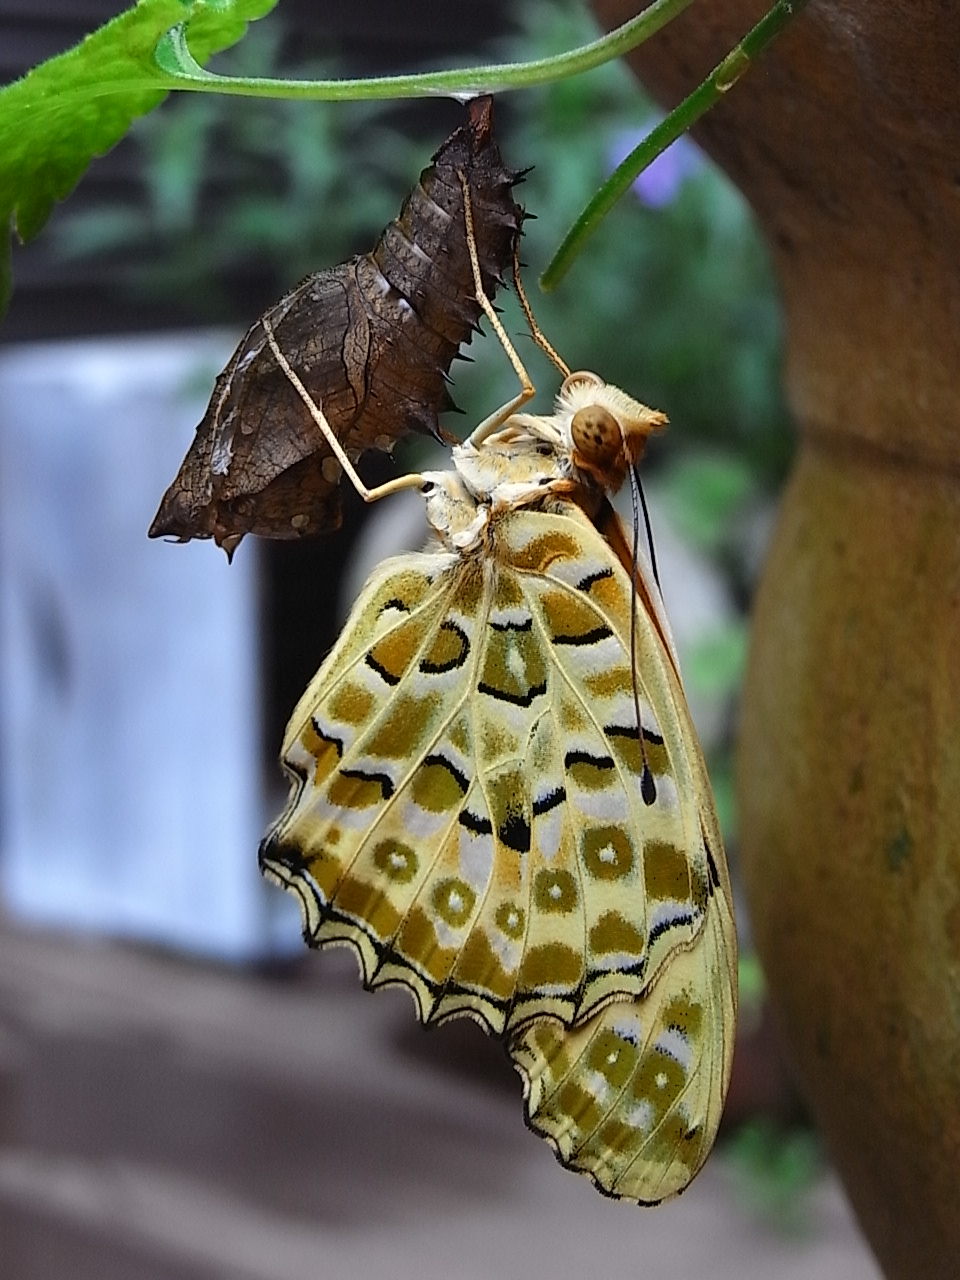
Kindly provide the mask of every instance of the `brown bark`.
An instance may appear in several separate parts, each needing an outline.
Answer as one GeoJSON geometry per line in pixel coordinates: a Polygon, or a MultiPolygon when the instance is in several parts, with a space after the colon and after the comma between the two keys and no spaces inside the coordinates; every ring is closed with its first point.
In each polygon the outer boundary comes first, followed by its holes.
{"type": "MultiPolygon", "coordinates": [[[[942,0],[816,0],[703,122],[695,136],[735,179],[757,212],[779,273],[787,319],[787,382],[802,441],[758,599],[743,716],[741,754],[742,862],[758,946],[806,1092],[864,1228],[888,1276],[943,1280],[956,1274],[960,1248],[957,1176],[960,1169],[960,536],[960,5],[942,0]]],[[[766,0],[713,0],[695,5],[631,60],[646,85],[669,106],[690,90],[767,9],[766,0]]],[[[613,26],[638,10],[635,0],[595,0],[602,22],[613,26]]]]}

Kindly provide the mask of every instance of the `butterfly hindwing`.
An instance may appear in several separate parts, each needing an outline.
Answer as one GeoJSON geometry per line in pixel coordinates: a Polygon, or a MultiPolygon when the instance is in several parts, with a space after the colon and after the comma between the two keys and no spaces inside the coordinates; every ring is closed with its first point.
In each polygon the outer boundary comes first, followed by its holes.
{"type": "Polygon", "coordinates": [[[527,1122],[550,1142],[562,1164],[591,1178],[603,1193],[653,1205],[685,1189],[713,1147],[732,1064],[735,994],[728,978],[737,952],[729,903],[718,883],[706,923],[691,948],[679,951],[642,999],[611,1003],[582,1026],[570,1030],[553,1019],[522,1028],[509,1044],[510,1055],[523,1077],[527,1122]]]}
{"type": "MultiPolygon", "coordinates": [[[[585,990],[578,1021],[615,994],[643,992],[671,951],[690,942],[699,930],[707,899],[708,869],[697,845],[696,761],[691,759],[689,714],[672,661],[650,619],[642,613],[637,619],[636,674],[643,742],[638,740],[629,637],[632,613],[628,576],[603,539],[575,504],[566,504],[562,515],[518,512],[503,521],[517,563],[526,566],[525,579],[545,651],[550,653],[554,675],[543,745],[555,758],[547,779],[562,777],[564,842],[585,908],[585,990]],[[643,768],[651,770],[654,794],[644,797],[643,768]]],[[[541,802],[554,783],[539,784],[541,802]]],[[[549,844],[544,841],[544,861],[549,863],[549,844]]]]}

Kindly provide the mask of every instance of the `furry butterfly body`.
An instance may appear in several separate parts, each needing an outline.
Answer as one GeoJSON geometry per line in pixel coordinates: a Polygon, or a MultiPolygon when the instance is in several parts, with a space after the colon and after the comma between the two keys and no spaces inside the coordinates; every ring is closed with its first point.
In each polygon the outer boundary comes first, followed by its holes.
{"type": "Polygon", "coordinates": [[[729,1077],[736,1004],[736,947],[730,888],[705,768],[688,711],[659,590],[645,565],[634,569],[625,534],[607,497],[663,418],[592,375],[568,376],[553,415],[510,414],[453,451],[454,470],[420,477],[435,541],[430,550],[388,560],[370,578],[338,642],[293,714],[281,753],[292,782],[290,802],[261,847],[261,867],[300,898],[308,942],[355,946],[367,986],[400,983],[410,990],[424,1022],[469,1014],[502,1038],[523,1079],[527,1119],[569,1167],[588,1174],[607,1193],[652,1204],[684,1189],[713,1143],[729,1077]]]}

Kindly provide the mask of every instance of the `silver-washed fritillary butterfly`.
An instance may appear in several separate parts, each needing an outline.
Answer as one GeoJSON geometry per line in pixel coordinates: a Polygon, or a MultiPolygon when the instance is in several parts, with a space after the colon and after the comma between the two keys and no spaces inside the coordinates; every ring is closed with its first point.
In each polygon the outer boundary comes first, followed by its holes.
{"type": "Polygon", "coordinates": [[[453,470],[399,479],[366,496],[419,485],[435,537],[433,549],[385,561],[369,579],[339,639],[292,715],[281,754],[293,786],[288,806],[260,847],[263,872],[298,895],[310,944],[352,943],[368,988],[397,982],[410,989],[423,1022],[468,1014],[502,1039],[523,1079],[526,1117],[568,1167],[589,1175],[604,1193],[650,1204],[682,1191],[709,1155],[730,1076],[736,1013],[736,946],[731,891],[710,787],[656,582],[642,556],[638,564],[609,498],[664,418],[591,373],[569,373],[536,327],[516,280],[535,337],[567,375],[550,416],[519,412],[533,386],[479,285],[476,292],[524,384],[521,393],[453,451],[453,470]]]}

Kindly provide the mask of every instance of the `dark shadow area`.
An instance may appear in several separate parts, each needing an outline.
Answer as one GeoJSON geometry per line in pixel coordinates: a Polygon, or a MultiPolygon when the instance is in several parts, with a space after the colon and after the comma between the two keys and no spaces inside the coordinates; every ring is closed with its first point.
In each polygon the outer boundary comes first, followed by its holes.
{"type": "Polygon", "coordinates": [[[51,1220],[49,1216],[0,1204],[0,1243],[3,1274],[11,1280],[117,1280],[210,1280],[209,1269],[182,1266],[167,1259],[151,1258],[142,1250],[96,1233],[51,1220]]]}
{"type": "MultiPolygon", "coordinates": [[[[252,1061],[232,1061],[214,1046],[196,1048],[161,1025],[93,1028],[37,1028],[7,999],[2,1023],[16,1050],[3,1073],[0,1141],[10,1149],[97,1163],[121,1161],[220,1186],[228,1194],[252,1199],[265,1210],[339,1226],[433,1213],[437,1199],[463,1206],[501,1201],[511,1183],[511,1168],[528,1140],[520,1119],[520,1088],[497,1043],[458,1021],[424,1034],[402,996],[369,995],[346,981],[351,958],[343,954],[339,964],[309,966],[295,981],[232,980],[229,971],[213,970],[214,980],[230,984],[224,996],[248,1027],[273,1003],[276,989],[309,988],[317,999],[302,1005],[319,1028],[337,1003],[336,1026],[348,1028],[334,1058],[321,1056],[315,1071],[291,1070],[278,1041],[275,1074],[252,1061]],[[455,1072],[463,1101],[448,1091],[437,1106],[428,1093],[405,1097],[394,1079],[396,1056],[406,1057],[418,1069],[455,1072]],[[518,1115],[512,1140],[490,1117],[491,1096],[478,1097],[478,1086],[494,1084],[505,1099],[509,1086],[518,1115]],[[382,1073],[384,1093],[372,1091],[382,1073]],[[383,1052],[371,1064],[370,1049],[383,1052]]],[[[176,984],[190,978],[188,966],[152,959],[176,984]]],[[[121,950],[116,981],[129,987],[137,975],[125,972],[121,950]]]]}
{"type": "Polygon", "coordinates": [[[452,1019],[438,1026],[425,1027],[415,1022],[405,1025],[398,1022],[391,1042],[398,1054],[417,1067],[442,1072],[463,1081],[466,1091],[479,1084],[499,1095],[515,1099],[518,1105],[521,1097],[520,1078],[510,1063],[501,1041],[486,1034],[480,1026],[468,1017],[452,1019]]]}

